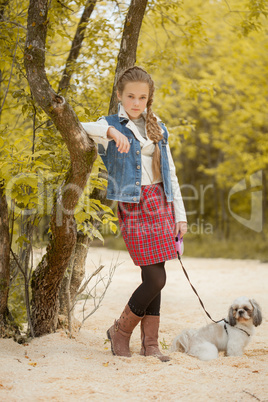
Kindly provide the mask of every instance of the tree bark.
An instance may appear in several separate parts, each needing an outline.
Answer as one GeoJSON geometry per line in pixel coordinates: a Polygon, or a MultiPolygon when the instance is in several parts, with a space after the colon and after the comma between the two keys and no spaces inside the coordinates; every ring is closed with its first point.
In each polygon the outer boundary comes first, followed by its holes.
{"type": "Polygon", "coordinates": [[[10,270],[10,238],[9,233],[8,212],[8,208],[5,195],[4,190],[0,182],[0,240],[1,238],[0,247],[0,303],[0,336],[1,334],[1,330],[5,325],[6,317],[8,313],[8,296],[9,292],[10,270]]]}
{"type": "Polygon", "coordinates": [[[118,102],[116,92],[116,87],[118,78],[121,72],[122,71],[134,65],[136,61],[136,53],[140,31],[147,4],[147,0],[132,0],[127,14],[124,26],[120,49],[115,73],[114,82],[109,108],[109,114],[117,113],[117,108],[118,102]]]}
{"type": "Polygon", "coordinates": [[[27,77],[32,92],[36,100],[51,119],[61,134],[67,146],[70,156],[71,166],[65,180],[59,189],[55,201],[51,221],[52,239],[47,248],[47,252],[34,272],[32,282],[32,320],[35,337],[48,333],[53,332],[56,328],[58,318],[59,300],[58,300],[60,285],[69,262],[76,242],[76,226],[74,216],[74,209],[86,184],[96,156],[96,148],[94,142],[86,135],[73,110],[63,97],[55,93],[48,81],[45,70],[45,48],[48,19],[48,0],[30,0],[28,12],[27,31],[24,59],[27,77]]]}
{"type": "Polygon", "coordinates": [[[84,39],[86,26],[93,11],[96,4],[97,0],[87,0],[84,11],[79,22],[72,44],[71,48],[62,77],[59,84],[58,92],[62,92],[66,95],[70,82],[73,72],[73,67],[76,62],[82,46],[82,43],[84,39]]]}

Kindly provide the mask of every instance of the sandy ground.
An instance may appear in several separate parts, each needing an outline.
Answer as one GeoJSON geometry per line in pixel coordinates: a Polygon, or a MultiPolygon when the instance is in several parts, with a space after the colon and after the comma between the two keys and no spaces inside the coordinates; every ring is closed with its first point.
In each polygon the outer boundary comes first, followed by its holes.
{"type": "MultiPolygon", "coordinates": [[[[268,297],[267,292],[268,264],[250,260],[200,259],[184,258],[183,262],[192,280],[211,315],[216,319],[225,317],[229,306],[236,297],[244,295],[255,298],[262,307],[264,319],[262,325],[256,328],[255,334],[242,357],[225,357],[221,355],[218,359],[208,362],[203,362],[179,352],[169,353],[172,358],[171,362],[163,363],[153,357],[144,357],[139,355],[140,341],[139,327],[135,329],[131,341],[132,358],[126,358],[113,356],[106,340],[106,329],[121,312],[131,293],[139,283],[140,277],[139,268],[134,266],[126,252],[115,252],[102,248],[92,248],[88,257],[87,270],[89,275],[101,261],[108,273],[111,261],[117,259],[120,264],[117,268],[111,284],[99,308],[84,324],[80,330],[72,339],[62,330],[54,334],[35,339],[29,345],[20,345],[9,339],[0,340],[0,401],[156,401],[268,401],[268,319],[268,297]]],[[[160,340],[163,345],[169,346],[174,338],[182,329],[201,326],[210,323],[185,277],[177,260],[166,263],[168,281],[163,291],[162,302],[160,340]]],[[[76,308],[76,317],[81,319],[84,302],[80,301],[76,308]]],[[[94,306],[92,300],[85,305],[84,312],[90,312],[94,306]]]]}

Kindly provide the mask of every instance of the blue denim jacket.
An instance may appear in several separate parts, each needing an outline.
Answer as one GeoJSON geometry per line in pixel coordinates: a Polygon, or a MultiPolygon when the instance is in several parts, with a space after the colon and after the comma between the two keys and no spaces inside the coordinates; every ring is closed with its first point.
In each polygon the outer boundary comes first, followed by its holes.
{"type": "MultiPolygon", "coordinates": [[[[141,192],[141,148],[139,140],[138,140],[130,129],[125,126],[128,120],[115,114],[115,115],[106,116],[105,118],[109,125],[113,126],[128,138],[130,145],[130,149],[128,153],[122,153],[118,152],[115,141],[110,141],[106,150],[99,143],[98,151],[105,165],[108,172],[108,176],[107,199],[132,203],[139,203],[141,192]]],[[[168,141],[168,133],[163,123],[159,123],[163,131],[163,139],[159,141],[159,145],[161,158],[161,170],[164,189],[167,201],[169,202],[173,201],[170,172],[167,152],[166,148],[168,141]]]]}

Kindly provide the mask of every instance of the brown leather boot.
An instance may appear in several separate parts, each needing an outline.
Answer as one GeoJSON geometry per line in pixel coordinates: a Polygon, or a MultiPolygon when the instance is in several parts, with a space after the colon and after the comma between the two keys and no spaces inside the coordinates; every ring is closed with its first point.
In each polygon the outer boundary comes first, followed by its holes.
{"type": "Polygon", "coordinates": [[[154,356],[158,358],[163,362],[170,361],[170,357],[163,355],[159,349],[158,342],[158,332],[159,330],[160,316],[146,315],[141,319],[141,342],[142,346],[141,349],[140,354],[146,356],[154,356]]]}
{"type": "Polygon", "coordinates": [[[134,314],[130,309],[127,304],[124,310],[119,319],[120,320],[115,320],[114,325],[107,330],[107,334],[108,338],[111,342],[111,349],[113,354],[119,356],[131,357],[131,355],[129,347],[129,343],[131,335],[133,330],[141,320],[143,318],[134,314]]]}

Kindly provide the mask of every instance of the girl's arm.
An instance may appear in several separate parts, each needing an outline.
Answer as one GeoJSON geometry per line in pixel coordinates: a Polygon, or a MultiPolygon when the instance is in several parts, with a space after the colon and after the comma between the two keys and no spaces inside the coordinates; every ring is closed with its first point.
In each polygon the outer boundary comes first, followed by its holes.
{"type": "Polygon", "coordinates": [[[167,145],[167,151],[169,163],[171,180],[172,191],[173,193],[175,216],[176,225],[174,234],[177,235],[178,232],[180,232],[182,236],[187,232],[187,220],[186,213],[183,201],[179,184],[178,179],[176,175],[176,170],[174,162],[171,153],[169,145],[167,145]]]}
{"type": "Polygon", "coordinates": [[[128,153],[128,152],[130,148],[130,144],[128,138],[125,136],[119,131],[112,126],[111,125],[108,129],[107,133],[107,137],[115,141],[117,148],[120,153],[128,153]]]}
{"type": "Polygon", "coordinates": [[[126,153],[130,150],[130,145],[128,139],[119,131],[112,126],[109,125],[105,118],[101,118],[96,122],[81,123],[84,129],[95,142],[103,145],[106,150],[108,146],[109,140],[114,140],[119,152],[121,153],[125,152],[126,153]]]}
{"type": "Polygon", "coordinates": [[[108,137],[107,136],[107,132],[110,126],[109,125],[105,118],[100,118],[98,121],[94,122],[81,122],[81,124],[87,133],[96,143],[101,144],[103,145],[105,149],[107,149],[109,141],[108,137]]]}

